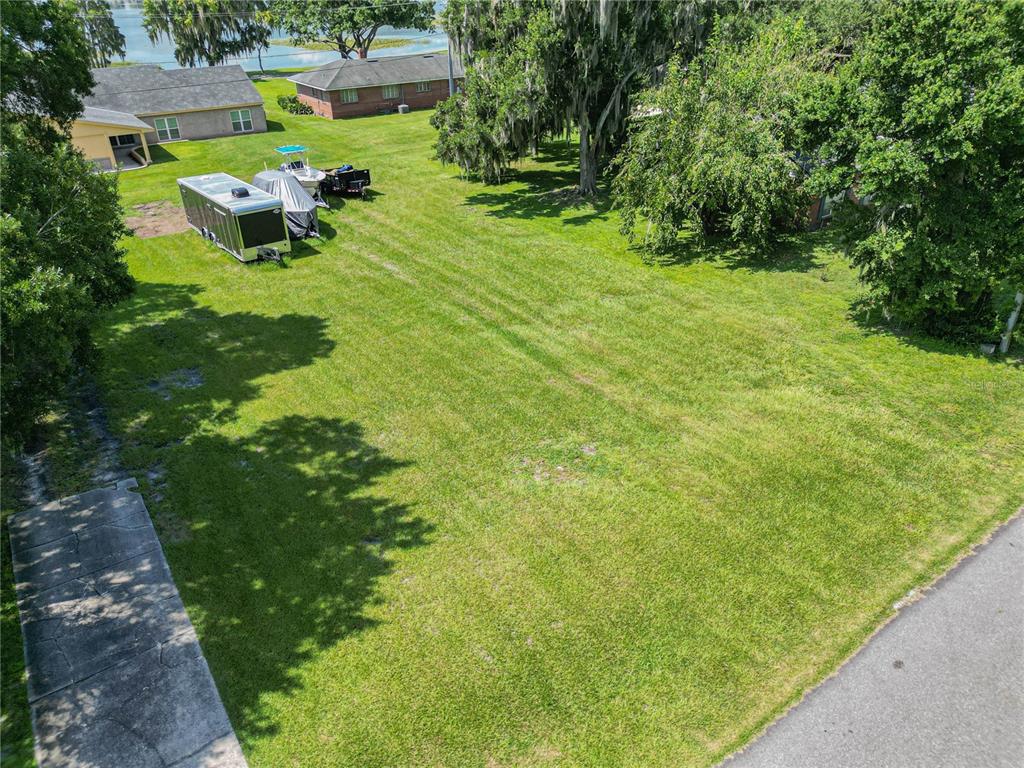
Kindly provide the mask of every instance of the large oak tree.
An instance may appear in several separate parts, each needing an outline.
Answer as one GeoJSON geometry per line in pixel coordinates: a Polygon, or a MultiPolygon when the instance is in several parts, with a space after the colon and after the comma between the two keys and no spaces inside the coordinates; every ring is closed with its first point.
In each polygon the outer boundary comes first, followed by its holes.
{"type": "MultiPolygon", "coordinates": [[[[525,119],[530,125],[522,128],[514,123],[491,126],[490,134],[508,157],[522,156],[530,149],[538,134],[553,135],[575,128],[579,136],[579,191],[587,195],[595,193],[599,167],[615,140],[621,137],[633,94],[643,88],[674,51],[690,55],[701,46],[712,4],[691,0],[638,0],[628,3],[605,0],[494,0],[451,0],[444,13],[444,25],[458,45],[470,70],[466,99],[475,98],[472,89],[473,71],[486,80],[492,71],[502,72],[501,80],[508,81],[510,67],[519,70],[517,79],[528,91],[505,87],[498,93],[510,104],[530,97],[533,108],[520,118],[514,109],[502,110],[509,120],[525,119]]],[[[496,94],[491,90],[483,95],[490,99],[496,94]]]]}
{"type": "Polygon", "coordinates": [[[434,4],[429,0],[404,0],[400,2],[393,0],[272,0],[272,14],[275,24],[287,32],[296,44],[319,43],[334,46],[344,58],[360,57],[365,58],[372,43],[381,28],[386,26],[422,30],[431,29],[434,17],[434,4]]]}

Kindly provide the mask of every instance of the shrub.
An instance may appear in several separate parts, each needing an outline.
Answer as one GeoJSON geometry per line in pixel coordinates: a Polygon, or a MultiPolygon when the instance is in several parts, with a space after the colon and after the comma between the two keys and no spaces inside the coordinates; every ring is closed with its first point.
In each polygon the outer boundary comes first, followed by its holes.
{"type": "Polygon", "coordinates": [[[738,244],[764,248],[781,232],[796,227],[810,200],[805,191],[795,132],[802,96],[824,67],[813,35],[800,20],[782,19],[763,28],[755,38],[738,44],[716,35],[707,49],[691,66],[679,59],[670,64],[663,84],[645,94],[630,128],[628,144],[616,159],[613,192],[622,212],[623,232],[653,253],[672,251],[681,232],[692,232],[699,245],[711,233],[722,233],[738,244]]]}
{"type": "Polygon", "coordinates": [[[291,114],[300,115],[309,115],[313,114],[313,109],[306,104],[298,100],[297,95],[281,95],[277,97],[277,102],[280,107],[291,114]]]}
{"type": "Polygon", "coordinates": [[[892,316],[935,335],[953,338],[993,336],[1005,318],[1002,297],[1024,285],[1024,78],[1024,46],[1020,43],[1024,5],[962,1],[941,3],[884,3],[874,6],[872,31],[834,83],[833,92],[820,100],[827,137],[819,156],[830,159],[811,179],[830,193],[853,185],[868,204],[839,213],[836,223],[848,244],[852,259],[876,298],[892,316]]]}

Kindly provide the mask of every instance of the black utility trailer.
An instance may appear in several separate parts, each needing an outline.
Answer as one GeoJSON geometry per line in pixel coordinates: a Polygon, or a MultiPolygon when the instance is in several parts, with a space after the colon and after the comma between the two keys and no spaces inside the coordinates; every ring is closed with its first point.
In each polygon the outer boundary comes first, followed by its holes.
{"type": "Polygon", "coordinates": [[[188,223],[201,234],[242,262],[248,262],[263,258],[279,259],[281,255],[291,250],[283,203],[280,199],[225,173],[215,173],[177,179],[188,223]]]}
{"type": "Polygon", "coordinates": [[[366,169],[354,169],[350,164],[336,169],[326,171],[326,178],[320,182],[320,188],[322,193],[365,196],[366,190],[371,184],[370,170],[366,169]]]}

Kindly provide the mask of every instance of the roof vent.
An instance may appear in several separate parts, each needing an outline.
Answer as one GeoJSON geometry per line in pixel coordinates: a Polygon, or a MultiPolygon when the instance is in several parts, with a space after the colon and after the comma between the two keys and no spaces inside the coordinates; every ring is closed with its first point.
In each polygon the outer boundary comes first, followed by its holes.
{"type": "Polygon", "coordinates": [[[233,198],[245,198],[249,196],[249,190],[244,187],[235,187],[231,189],[231,194],[233,198]]]}

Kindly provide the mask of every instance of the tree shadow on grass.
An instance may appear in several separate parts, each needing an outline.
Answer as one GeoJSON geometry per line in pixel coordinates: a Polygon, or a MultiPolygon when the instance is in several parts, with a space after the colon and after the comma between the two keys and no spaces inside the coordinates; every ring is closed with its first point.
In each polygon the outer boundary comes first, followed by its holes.
{"type": "Polygon", "coordinates": [[[487,215],[499,218],[561,218],[563,224],[573,226],[583,225],[591,221],[605,219],[611,207],[611,200],[607,191],[601,191],[592,198],[581,198],[575,190],[579,180],[576,148],[559,143],[549,143],[531,160],[532,164],[551,167],[530,168],[511,171],[508,183],[493,187],[491,191],[480,192],[466,198],[465,205],[484,207],[487,215]],[[565,215],[572,212],[579,212],[574,215],[565,215]]]}
{"type": "Polygon", "coordinates": [[[308,238],[301,240],[293,240],[291,253],[287,256],[287,260],[298,260],[320,254],[325,243],[335,238],[336,232],[334,227],[319,216],[318,221],[320,238],[308,238]]]}
{"type": "Polygon", "coordinates": [[[994,333],[992,338],[970,342],[966,340],[958,342],[930,336],[921,331],[892,318],[887,318],[880,304],[868,296],[862,296],[851,303],[847,318],[866,335],[887,336],[897,340],[900,345],[912,347],[921,351],[936,354],[978,358],[997,365],[1009,365],[1015,368],[1024,368],[1024,340],[1019,332],[1014,335],[1015,346],[1011,346],[1007,355],[994,354],[988,355],[981,351],[980,344],[984,342],[998,345],[999,335],[994,333]]]}
{"type": "Polygon", "coordinates": [[[193,430],[235,419],[239,405],[260,395],[258,378],[306,365],[330,353],[335,343],[326,336],[326,322],[319,317],[292,313],[274,316],[243,312],[223,314],[196,303],[195,298],[201,291],[198,286],[142,283],[133,297],[121,304],[109,316],[113,329],[104,341],[107,394],[122,406],[113,416],[120,422],[112,424],[116,432],[133,434],[134,444],[152,447],[187,438],[193,430]]]}
{"type": "Polygon", "coordinates": [[[482,192],[468,197],[465,204],[487,208],[486,215],[498,218],[561,218],[564,225],[579,226],[595,220],[605,220],[612,205],[607,194],[600,193],[593,198],[579,198],[569,186],[558,187],[557,182],[563,176],[558,172],[526,171],[516,175],[517,181],[525,181],[529,185],[525,188],[491,192],[482,192]],[[549,184],[553,185],[551,189],[545,189],[549,184]]]}
{"type": "Polygon", "coordinates": [[[632,247],[647,259],[662,266],[686,265],[702,261],[717,263],[729,269],[759,272],[808,272],[824,266],[817,252],[820,248],[836,248],[836,241],[829,234],[800,232],[784,235],[768,247],[760,248],[738,245],[723,235],[715,234],[707,236],[703,245],[699,245],[695,238],[684,233],[680,237],[675,247],[665,253],[652,256],[644,253],[637,247],[632,247]]]}
{"type": "Polygon", "coordinates": [[[729,268],[761,272],[807,272],[822,266],[816,250],[832,245],[832,241],[819,234],[802,232],[784,235],[769,246],[762,248],[743,248],[729,245],[719,240],[718,259],[729,268]]]}
{"type": "Polygon", "coordinates": [[[348,635],[376,625],[368,610],[378,603],[376,584],[393,569],[394,552],[426,544],[431,528],[401,503],[373,491],[380,479],[409,465],[370,445],[360,424],[346,417],[317,418],[294,414],[289,404],[261,400],[269,376],[310,364],[334,350],[321,317],[293,314],[269,316],[246,312],[221,313],[197,303],[198,286],[142,283],[134,297],[114,310],[102,335],[113,432],[122,437],[122,462],[138,479],[178,585],[235,728],[243,744],[276,731],[279,715],[266,699],[301,687],[301,666],[348,635]],[[247,413],[284,413],[255,423],[238,421],[242,405],[248,405],[247,413]]]}
{"type": "Polygon", "coordinates": [[[168,162],[177,161],[178,157],[163,145],[155,144],[149,144],[149,149],[151,164],[156,164],[168,162]]]}
{"type": "Polygon", "coordinates": [[[191,541],[172,550],[172,568],[185,576],[181,589],[186,605],[194,612],[203,647],[242,742],[276,732],[278,714],[263,700],[266,693],[286,693],[302,686],[301,666],[349,635],[376,626],[377,620],[366,615],[366,609],[379,604],[374,585],[393,570],[393,552],[424,545],[432,529],[406,506],[371,491],[377,480],[409,464],[385,455],[367,442],[359,424],[341,419],[289,416],[269,422],[242,440],[205,434],[194,437],[169,468],[170,478],[189,478],[173,489],[170,499],[190,514],[191,541]]]}

